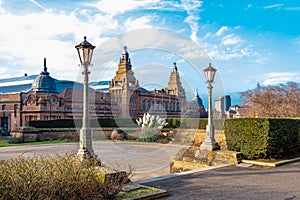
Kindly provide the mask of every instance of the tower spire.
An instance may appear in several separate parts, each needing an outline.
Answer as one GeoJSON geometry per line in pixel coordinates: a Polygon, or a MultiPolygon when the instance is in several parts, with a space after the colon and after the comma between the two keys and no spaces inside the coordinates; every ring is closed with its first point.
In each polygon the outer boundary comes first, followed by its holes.
{"type": "Polygon", "coordinates": [[[46,62],[46,58],[44,58],[44,72],[47,72],[46,62]]]}
{"type": "Polygon", "coordinates": [[[44,67],[43,72],[42,70],[40,74],[43,75],[48,75],[51,73],[47,72],[46,62],[46,58],[44,58],[44,67]]]}
{"type": "Polygon", "coordinates": [[[177,72],[177,63],[175,62],[173,62],[173,71],[176,72],[177,72]]]}

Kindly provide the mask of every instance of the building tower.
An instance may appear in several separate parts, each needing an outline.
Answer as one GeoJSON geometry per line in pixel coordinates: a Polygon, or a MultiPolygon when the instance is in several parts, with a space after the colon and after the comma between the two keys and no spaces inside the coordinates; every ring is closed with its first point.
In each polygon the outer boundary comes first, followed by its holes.
{"type": "Polygon", "coordinates": [[[168,95],[173,95],[177,96],[177,98],[182,102],[180,103],[182,108],[180,110],[182,111],[186,102],[186,98],[185,89],[183,88],[181,83],[179,74],[178,69],[176,63],[176,62],[173,63],[173,67],[170,76],[168,84],[165,90],[168,95]]]}
{"type": "Polygon", "coordinates": [[[179,73],[176,65],[176,61],[175,63],[174,61],[173,66],[170,76],[168,84],[165,90],[166,90],[167,93],[171,95],[175,95],[185,99],[185,92],[184,88],[183,88],[181,83],[179,73]]]}
{"type": "Polygon", "coordinates": [[[111,100],[116,103],[117,107],[118,108],[113,108],[112,112],[113,112],[118,116],[125,118],[136,115],[136,111],[134,109],[134,105],[132,105],[136,100],[137,96],[135,92],[138,87],[139,89],[139,84],[134,75],[132,68],[131,62],[129,57],[129,53],[127,52],[127,48],[125,45],[123,48],[122,58],[121,56],[118,66],[118,71],[117,69],[116,74],[114,77],[111,82],[110,87],[111,100]]]}

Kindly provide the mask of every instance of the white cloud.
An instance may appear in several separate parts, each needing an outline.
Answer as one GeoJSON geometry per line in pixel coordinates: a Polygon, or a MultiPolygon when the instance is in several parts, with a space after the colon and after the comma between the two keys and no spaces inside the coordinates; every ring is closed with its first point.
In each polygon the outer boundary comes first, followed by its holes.
{"type": "MultiPolygon", "coordinates": [[[[140,28],[145,28],[150,27],[147,23],[151,20],[151,16],[144,16],[137,18],[132,17],[123,22],[114,18],[111,14],[103,13],[94,13],[90,10],[86,9],[81,9],[68,13],[64,11],[59,12],[58,10],[45,9],[41,12],[32,12],[19,15],[11,13],[7,10],[6,12],[1,12],[1,7],[2,1],[0,0],[0,23],[2,27],[0,34],[0,45],[4,47],[0,49],[0,60],[4,63],[9,63],[10,66],[14,66],[12,70],[6,71],[6,76],[16,76],[23,75],[25,72],[29,74],[37,74],[42,70],[43,58],[47,57],[47,64],[49,71],[53,77],[74,80],[77,74],[80,74],[80,70],[77,66],[78,60],[74,46],[83,40],[83,36],[87,36],[88,41],[97,46],[107,39],[108,34],[110,38],[115,34],[119,34],[121,30],[125,31],[140,28]]],[[[129,4],[133,10],[136,6],[141,6],[154,1],[136,1],[130,0],[129,4]],[[130,2],[135,2],[135,6],[131,5],[130,2]]],[[[29,0],[28,3],[33,3],[39,7],[44,7],[34,0],[29,0]]],[[[6,67],[2,63],[1,68],[6,67]]]]}
{"type": "Polygon", "coordinates": [[[236,44],[240,43],[241,41],[241,40],[237,35],[233,34],[231,34],[224,36],[221,40],[221,44],[225,46],[236,44]]]}
{"type": "Polygon", "coordinates": [[[253,49],[253,45],[245,40],[240,33],[242,30],[241,26],[236,26],[232,27],[228,26],[220,26],[217,30],[213,30],[209,32],[206,32],[204,36],[200,38],[199,42],[202,47],[213,60],[226,61],[237,59],[251,59],[250,63],[261,57],[260,54],[256,53],[253,49]]]}
{"type": "Polygon", "coordinates": [[[274,4],[266,6],[262,7],[265,9],[279,8],[283,7],[285,5],[283,4],[274,4]]]}
{"type": "Polygon", "coordinates": [[[62,72],[62,69],[72,71],[74,66],[74,60],[73,58],[75,54],[74,43],[73,44],[74,39],[79,42],[81,41],[83,36],[88,32],[91,39],[100,33],[99,27],[89,23],[84,23],[77,19],[73,13],[69,14],[69,15],[61,13],[41,12],[43,13],[34,13],[20,16],[11,14],[0,15],[0,22],[3,27],[2,31],[0,33],[0,45],[7,47],[0,49],[0,55],[5,55],[5,59],[9,61],[11,65],[23,68],[18,72],[23,74],[24,70],[30,74],[36,73],[41,70],[43,57],[47,57],[48,62],[51,63],[49,68],[50,72],[62,72]],[[56,37],[62,36],[66,34],[69,38],[62,40],[56,37]]]}
{"type": "Polygon", "coordinates": [[[145,16],[138,18],[134,19],[130,18],[127,19],[124,25],[127,31],[135,29],[148,28],[152,27],[150,25],[146,25],[151,21],[151,17],[149,16],[145,16]]]}
{"type": "Polygon", "coordinates": [[[99,11],[109,14],[113,16],[123,13],[127,11],[134,10],[138,8],[147,8],[147,6],[149,6],[159,2],[159,0],[115,0],[101,0],[97,3],[90,6],[92,6],[96,7],[99,11]]]}
{"type": "Polygon", "coordinates": [[[38,7],[44,10],[46,10],[44,6],[41,5],[41,4],[34,0],[28,0],[34,4],[38,7]]]}
{"type": "Polygon", "coordinates": [[[266,74],[265,75],[265,80],[261,83],[264,85],[273,85],[277,84],[284,83],[291,81],[296,82],[300,82],[300,72],[274,72],[266,74]]]}
{"type": "Polygon", "coordinates": [[[5,12],[6,11],[2,8],[3,0],[0,0],[0,14],[4,14],[5,12]]]}
{"type": "Polygon", "coordinates": [[[285,10],[292,11],[300,11],[300,7],[289,7],[285,8],[285,10]]]}
{"type": "Polygon", "coordinates": [[[188,15],[185,19],[184,22],[188,23],[191,29],[191,31],[190,38],[194,41],[198,41],[197,37],[197,33],[199,29],[199,25],[200,15],[201,10],[200,9],[202,6],[202,1],[197,0],[191,1],[193,0],[182,0],[182,5],[183,7],[186,11],[188,15]]]}
{"type": "Polygon", "coordinates": [[[217,36],[222,36],[225,32],[229,30],[228,26],[222,26],[216,33],[217,36]]]}

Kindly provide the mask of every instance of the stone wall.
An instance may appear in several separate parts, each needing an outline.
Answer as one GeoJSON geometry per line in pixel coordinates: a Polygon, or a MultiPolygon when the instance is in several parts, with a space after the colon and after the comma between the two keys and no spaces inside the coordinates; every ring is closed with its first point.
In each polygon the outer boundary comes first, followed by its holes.
{"type": "MultiPolygon", "coordinates": [[[[200,129],[177,129],[173,131],[174,140],[171,142],[175,144],[189,145],[196,146],[200,146],[205,139],[206,135],[206,130],[200,129]]],[[[224,135],[224,130],[215,130],[215,139],[221,147],[221,149],[227,149],[226,142],[225,133],[224,135]]]]}
{"type": "MultiPolygon", "coordinates": [[[[72,128],[57,128],[39,129],[32,127],[21,127],[16,129],[12,132],[12,136],[18,138],[22,138],[25,142],[40,141],[48,140],[67,139],[73,141],[79,141],[79,137],[80,129],[72,128]]],[[[99,128],[93,128],[92,131],[92,138],[95,139],[107,139],[113,130],[113,128],[107,128],[103,129],[99,128]]]]}

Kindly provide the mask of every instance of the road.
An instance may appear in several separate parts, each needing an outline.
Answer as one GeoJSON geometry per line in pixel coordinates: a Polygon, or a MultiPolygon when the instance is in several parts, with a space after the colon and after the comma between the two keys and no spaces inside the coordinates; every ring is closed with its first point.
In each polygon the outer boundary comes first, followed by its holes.
{"type": "MultiPolygon", "coordinates": [[[[175,155],[183,146],[177,145],[152,143],[130,142],[121,142],[99,141],[93,141],[93,148],[96,154],[101,161],[103,163],[107,166],[127,171],[132,167],[134,175],[132,178],[133,181],[145,179],[168,174],[169,172],[170,157],[175,155]]],[[[6,160],[20,156],[29,156],[45,154],[51,155],[67,153],[76,153],[80,144],[76,143],[64,143],[62,144],[29,145],[24,146],[8,147],[0,147],[0,160],[6,160]]]]}
{"type": "Polygon", "coordinates": [[[242,164],[235,166],[231,166],[205,171],[195,173],[187,175],[175,176],[175,177],[153,182],[144,183],[142,184],[146,185],[166,190],[172,195],[161,199],[176,200],[180,200],[184,199],[189,200],[221,200],[226,199],[235,200],[239,200],[243,199],[248,200],[300,200],[300,162],[289,164],[274,168],[270,167],[251,166],[242,164]]]}

